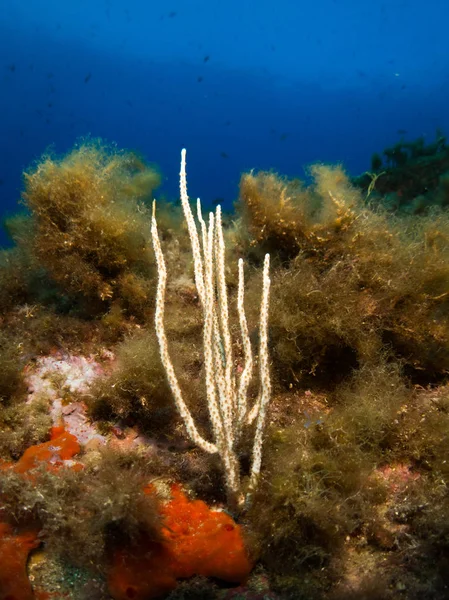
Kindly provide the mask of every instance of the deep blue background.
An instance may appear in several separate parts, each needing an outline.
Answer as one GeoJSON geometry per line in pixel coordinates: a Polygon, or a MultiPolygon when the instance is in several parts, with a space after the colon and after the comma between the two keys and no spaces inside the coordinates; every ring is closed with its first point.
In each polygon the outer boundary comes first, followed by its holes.
{"type": "MultiPolygon", "coordinates": [[[[52,144],[57,152],[67,151],[81,135],[99,136],[124,148],[136,149],[161,167],[164,177],[163,194],[177,195],[180,149],[186,146],[190,195],[200,195],[205,204],[221,197],[229,208],[235,199],[240,172],[252,168],[273,168],[285,174],[303,176],[303,168],[312,161],[341,162],[354,174],[369,169],[371,153],[395,142],[403,135],[408,139],[424,134],[430,143],[438,126],[449,135],[449,0],[386,0],[382,3],[357,0],[226,0],[0,0],[0,216],[15,210],[22,185],[21,172],[52,144]]],[[[0,233],[0,244],[7,239],[0,233]]]]}

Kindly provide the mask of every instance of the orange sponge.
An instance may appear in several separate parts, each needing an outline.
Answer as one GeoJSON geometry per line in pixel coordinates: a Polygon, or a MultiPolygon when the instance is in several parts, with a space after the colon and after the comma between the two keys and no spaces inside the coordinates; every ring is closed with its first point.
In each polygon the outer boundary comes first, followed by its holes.
{"type": "Polygon", "coordinates": [[[9,524],[0,522],[0,600],[33,600],[34,596],[32,590],[26,571],[26,565],[29,552],[40,544],[36,531],[29,531],[18,534],[14,534],[12,527],[9,524]]]}
{"type": "Polygon", "coordinates": [[[172,486],[172,499],[161,509],[164,519],[163,540],[159,542],[143,536],[132,546],[116,552],[108,580],[110,593],[115,600],[145,600],[163,595],[176,587],[177,579],[190,577],[194,575],[212,576],[233,583],[240,583],[246,580],[251,570],[252,566],[245,549],[240,528],[227,513],[212,510],[203,502],[198,500],[190,501],[178,486],[172,486]]]}
{"type": "Polygon", "coordinates": [[[62,461],[70,459],[80,451],[80,446],[75,436],[59,428],[54,428],[52,432],[52,439],[47,442],[29,447],[24,453],[20,459],[14,466],[14,470],[19,473],[25,473],[36,467],[40,463],[47,463],[50,468],[52,466],[57,467],[61,466],[62,461]]]}

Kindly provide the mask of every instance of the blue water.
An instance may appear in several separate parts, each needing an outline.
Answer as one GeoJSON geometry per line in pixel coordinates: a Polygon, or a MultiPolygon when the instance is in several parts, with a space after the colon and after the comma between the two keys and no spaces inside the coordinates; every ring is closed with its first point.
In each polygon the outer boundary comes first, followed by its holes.
{"type": "MultiPolygon", "coordinates": [[[[342,162],[352,175],[370,169],[370,154],[396,142],[403,135],[407,140],[422,135],[432,142],[437,126],[449,134],[449,72],[449,0],[386,0],[382,3],[357,0],[257,0],[159,0],[0,0],[0,216],[16,211],[25,168],[51,146],[58,152],[66,152],[81,135],[99,136],[123,148],[136,149],[161,167],[164,184],[159,192],[173,198],[177,193],[180,149],[188,148],[189,194],[201,197],[206,204],[219,198],[229,209],[237,197],[241,171],[271,168],[291,176],[304,176],[304,168],[313,161],[342,162]]],[[[7,244],[5,233],[0,233],[0,244],[7,244]]]]}

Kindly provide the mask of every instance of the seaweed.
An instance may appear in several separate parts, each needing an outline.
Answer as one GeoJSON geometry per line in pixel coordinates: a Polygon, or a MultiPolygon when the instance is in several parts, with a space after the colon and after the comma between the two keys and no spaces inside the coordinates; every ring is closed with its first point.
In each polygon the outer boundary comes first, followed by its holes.
{"type": "Polygon", "coordinates": [[[45,154],[35,167],[24,173],[25,187],[22,197],[26,206],[31,213],[34,235],[31,241],[31,252],[59,286],[69,294],[85,296],[92,303],[96,301],[99,309],[118,295],[118,288],[125,289],[122,280],[128,274],[128,294],[148,294],[149,291],[138,276],[151,270],[151,261],[149,257],[147,228],[148,216],[144,201],[158,185],[160,178],[157,172],[132,153],[120,152],[98,140],[85,140],[61,159],[45,154]]]}

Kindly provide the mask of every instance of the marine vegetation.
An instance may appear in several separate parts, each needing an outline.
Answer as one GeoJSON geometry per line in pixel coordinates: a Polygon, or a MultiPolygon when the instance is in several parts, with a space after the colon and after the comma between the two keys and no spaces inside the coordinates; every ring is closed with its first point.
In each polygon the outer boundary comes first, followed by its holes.
{"type": "Polygon", "coordinates": [[[22,200],[27,211],[6,222],[14,244],[0,255],[0,600],[60,600],[237,599],[353,600],[370,599],[443,600],[447,597],[449,541],[449,216],[443,194],[447,147],[441,134],[433,145],[407,143],[374,160],[370,173],[354,181],[340,165],[312,165],[308,184],[268,171],[243,173],[233,214],[218,209],[206,220],[187,197],[184,153],[180,203],[157,198],[155,214],[150,210],[160,178],[157,170],[138,155],[95,140],[83,140],[64,156],[46,154],[24,173],[22,200]],[[422,192],[417,183],[426,178],[435,185],[426,192],[424,210],[415,210],[422,192]],[[406,200],[393,207],[391,193],[406,200]]]}
{"type": "Polygon", "coordinates": [[[25,205],[32,215],[32,220],[27,220],[14,232],[22,246],[30,245],[29,252],[46,271],[51,280],[74,296],[80,296],[91,303],[112,301],[118,296],[124,301],[129,293],[136,310],[140,302],[148,303],[150,292],[147,281],[144,276],[149,267],[147,226],[148,218],[144,202],[159,184],[160,177],[157,171],[146,165],[136,154],[120,152],[101,143],[85,141],[61,160],[50,155],[43,157],[39,164],[24,173],[25,187],[22,198],[25,205]]]}
{"type": "Polygon", "coordinates": [[[354,179],[353,183],[366,192],[366,198],[376,202],[380,202],[390,210],[413,214],[425,212],[430,206],[446,207],[449,202],[449,149],[445,135],[437,129],[435,142],[427,144],[423,136],[409,142],[402,139],[393,146],[383,151],[384,160],[379,153],[373,154],[371,161],[371,170],[354,179]]]}

